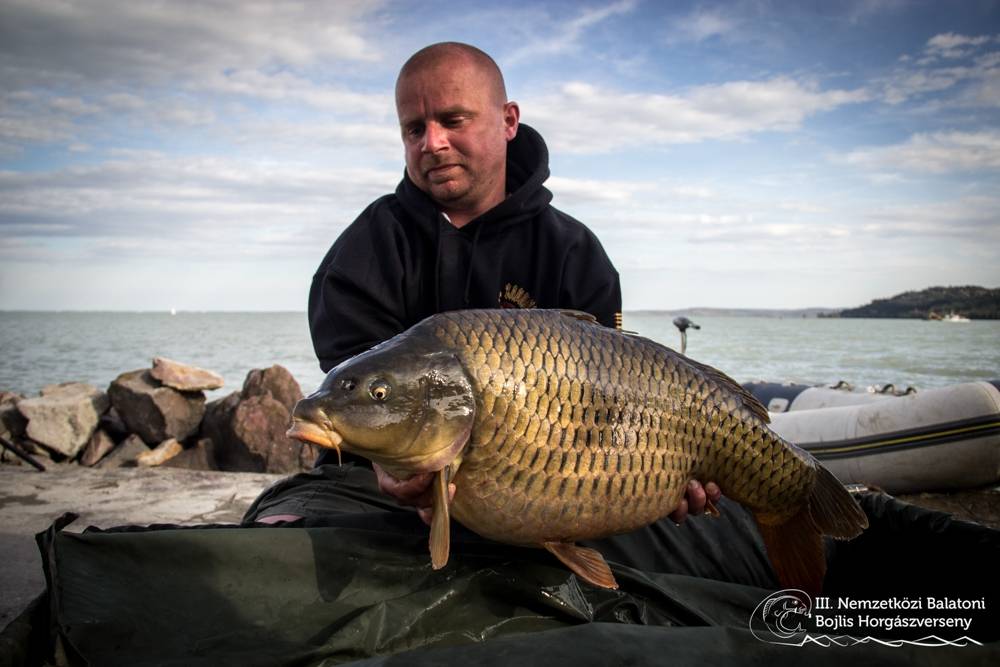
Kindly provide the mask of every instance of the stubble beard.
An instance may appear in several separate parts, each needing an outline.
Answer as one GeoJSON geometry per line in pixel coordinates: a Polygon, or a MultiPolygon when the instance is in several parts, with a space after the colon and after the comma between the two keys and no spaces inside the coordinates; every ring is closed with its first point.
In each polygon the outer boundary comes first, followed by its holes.
{"type": "Polygon", "coordinates": [[[472,175],[465,166],[459,166],[458,178],[452,178],[436,183],[430,178],[426,179],[427,190],[429,195],[440,204],[455,208],[473,204],[476,192],[475,181],[472,175]]]}

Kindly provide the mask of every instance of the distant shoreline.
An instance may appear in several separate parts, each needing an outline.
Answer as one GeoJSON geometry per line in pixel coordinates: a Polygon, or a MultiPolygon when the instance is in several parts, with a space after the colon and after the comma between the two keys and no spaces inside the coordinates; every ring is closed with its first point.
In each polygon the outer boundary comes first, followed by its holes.
{"type": "MultiPolygon", "coordinates": [[[[693,308],[646,309],[628,309],[622,312],[626,315],[668,315],[776,317],[817,317],[821,314],[836,314],[842,309],[834,308],[760,309],[740,308],[691,307],[693,308]]],[[[306,318],[306,311],[270,310],[179,310],[174,314],[164,310],[0,310],[0,315],[9,314],[33,314],[42,315],[49,314],[70,315],[79,314],[93,315],[97,314],[118,315],[146,315],[177,316],[226,314],[231,315],[286,315],[306,318]]]]}
{"type": "MultiPolygon", "coordinates": [[[[691,307],[686,308],[652,309],[629,309],[622,311],[625,317],[634,316],[741,317],[812,319],[899,319],[928,320],[926,316],[867,315],[863,316],[853,315],[843,316],[842,312],[852,309],[820,307],[783,309],[769,308],[739,308],[691,307]]],[[[203,310],[193,311],[179,310],[175,313],[161,310],[0,310],[0,317],[7,315],[63,315],[154,316],[171,317],[227,315],[268,316],[287,316],[307,322],[307,311],[265,310],[248,311],[242,310],[203,310]]],[[[981,317],[976,319],[989,321],[995,319],[981,317]]]]}
{"type": "Polygon", "coordinates": [[[697,317],[759,317],[782,318],[818,318],[822,316],[829,316],[838,314],[842,309],[818,307],[790,309],[721,308],[703,307],[694,307],[678,309],[650,309],[628,310],[624,311],[623,315],[683,315],[697,317]]]}

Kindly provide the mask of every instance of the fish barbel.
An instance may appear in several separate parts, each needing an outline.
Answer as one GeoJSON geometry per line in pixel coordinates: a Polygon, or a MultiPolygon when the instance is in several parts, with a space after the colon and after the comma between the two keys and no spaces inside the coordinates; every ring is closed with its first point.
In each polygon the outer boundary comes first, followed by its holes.
{"type": "Polygon", "coordinates": [[[849,540],[867,527],[867,517],[836,478],[806,453],[769,430],[767,410],[729,376],[643,337],[601,326],[591,316],[569,310],[459,310],[435,315],[331,370],[318,390],[295,405],[290,437],[360,454],[402,480],[417,473],[436,472],[430,546],[433,567],[444,567],[449,553],[449,521],[452,516],[478,534],[501,542],[545,547],[583,579],[600,586],[616,588],[614,577],[600,553],[573,543],[631,531],[665,517],[679,505],[689,479],[715,480],[726,495],[752,511],[779,581],[786,587],[818,592],[826,569],[821,535],[849,540]],[[448,483],[456,484],[454,499],[448,503],[448,483]]]}

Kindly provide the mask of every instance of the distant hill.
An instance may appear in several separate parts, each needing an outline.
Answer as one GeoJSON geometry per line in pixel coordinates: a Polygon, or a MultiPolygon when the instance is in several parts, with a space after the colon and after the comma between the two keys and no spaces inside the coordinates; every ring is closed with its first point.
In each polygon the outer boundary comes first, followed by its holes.
{"type": "Polygon", "coordinates": [[[977,286],[937,286],[918,291],[909,291],[884,299],[877,299],[866,305],[840,311],[840,317],[853,318],[902,318],[935,319],[953,312],[971,319],[1000,319],[1000,288],[988,288],[977,286]]]}

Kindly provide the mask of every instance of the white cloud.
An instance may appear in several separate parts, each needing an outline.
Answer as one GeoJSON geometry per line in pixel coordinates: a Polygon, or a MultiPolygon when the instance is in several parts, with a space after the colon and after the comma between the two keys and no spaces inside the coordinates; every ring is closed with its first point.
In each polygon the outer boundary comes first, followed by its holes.
{"type": "Polygon", "coordinates": [[[894,145],[861,149],[849,152],[843,159],[848,163],[870,169],[888,169],[939,174],[947,172],[1000,169],[1000,130],[985,130],[978,132],[966,132],[956,131],[913,134],[906,142],[894,145]]]}
{"type": "Polygon", "coordinates": [[[314,119],[298,121],[259,121],[251,120],[234,128],[234,141],[242,145],[264,147],[271,151],[277,149],[288,150],[290,155],[302,156],[309,154],[343,155],[346,147],[361,150],[370,162],[381,160],[398,162],[402,166],[402,147],[398,126],[394,123],[354,123],[331,118],[318,120],[314,119]]]}
{"type": "Polygon", "coordinates": [[[206,90],[217,93],[234,94],[295,104],[301,102],[320,109],[336,111],[342,114],[362,114],[367,116],[386,117],[395,111],[393,97],[388,92],[375,94],[359,93],[341,86],[319,84],[290,72],[283,72],[270,74],[254,70],[238,70],[229,72],[214,72],[198,84],[206,90]]]}
{"type": "Polygon", "coordinates": [[[332,242],[336,235],[370,200],[395,188],[399,172],[296,165],[263,162],[251,163],[221,158],[173,158],[145,153],[98,165],[32,173],[0,172],[0,228],[8,242],[71,238],[94,254],[125,250],[166,257],[205,258],[245,255],[302,256],[302,251],[332,242]]]}
{"type": "Polygon", "coordinates": [[[929,39],[925,47],[925,51],[928,55],[951,59],[964,57],[970,53],[974,48],[990,42],[992,37],[985,35],[972,37],[949,32],[936,35],[929,39]]]}
{"type": "Polygon", "coordinates": [[[918,204],[894,204],[867,209],[859,213],[859,231],[869,235],[896,238],[903,236],[949,238],[962,237],[978,244],[1000,240],[1000,227],[996,224],[1000,211],[1000,199],[994,196],[978,196],[918,204]]]}
{"type": "Polygon", "coordinates": [[[379,8],[380,3],[359,0],[322,3],[280,3],[222,0],[194,3],[154,3],[113,0],[98,2],[75,0],[5,0],[0,23],[0,51],[5,57],[4,79],[28,86],[37,83],[38,76],[74,81],[127,81],[131,83],[186,79],[197,73],[233,68],[303,67],[331,61],[370,61],[379,59],[378,45],[365,38],[364,19],[379,8]]]}
{"type": "Polygon", "coordinates": [[[915,96],[949,89],[972,75],[970,68],[953,67],[949,68],[909,70],[897,74],[885,83],[884,98],[889,105],[896,105],[904,102],[915,96]]]}
{"type": "Polygon", "coordinates": [[[50,100],[50,105],[53,110],[75,116],[93,114],[101,110],[99,106],[89,103],[78,97],[55,97],[50,100]]]}
{"type": "Polygon", "coordinates": [[[554,32],[538,36],[510,53],[504,60],[505,64],[512,65],[537,56],[563,53],[577,49],[581,38],[587,30],[615,16],[633,12],[638,0],[618,0],[617,2],[597,7],[585,7],[580,13],[570,20],[547,20],[546,25],[558,26],[554,32]]]}
{"type": "Polygon", "coordinates": [[[572,207],[592,205],[608,205],[617,207],[645,205],[646,198],[664,199],[669,198],[673,201],[705,200],[712,197],[714,193],[712,189],[706,186],[697,184],[679,184],[656,180],[637,180],[589,179],[552,176],[544,183],[553,193],[556,205],[562,207],[572,207]]]}
{"type": "Polygon", "coordinates": [[[530,122],[540,127],[551,144],[562,152],[596,153],[629,147],[698,142],[711,139],[740,139],[757,132],[795,130],[809,116],[845,105],[865,101],[869,94],[863,90],[824,90],[784,77],[777,77],[764,81],[739,81],[695,87],[682,94],[633,93],[608,90],[583,82],[566,83],[555,94],[526,102],[523,107],[530,110],[530,122]]]}
{"type": "Polygon", "coordinates": [[[669,33],[668,41],[675,43],[693,42],[697,43],[715,37],[724,37],[732,34],[737,28],[739,24],[731,7],[726,9],[706,8],[699,7],[693,10],[688,14],[674,21],[669,33]]]}
{"type": "Polygon", "coordinates": [[[381,3],[359,0],[325,3],[282,3],[211,0],[195,3],[150,3],[115,0],[92,2],[77,0],[10,0],[0,4],[0,90],[10,91],[0,97],[0,154],[17,155],[28,143],[59,144],[72,152],[72,145],[106,143],[110,131],[119,145],[141,135],[143,144],[158,141],[169,146],[186,127],[214,128],[218,137],[227,135],[260,108],[233,113],[241,102],[285,105],[299,115],[304,105],[327,113],[340,122],[355,116],[385,120],[393,114],[391,95],[355,91],[346,85],[334,83],[346,65],[354,77],[380,59],[382,44],[370,42],[366,20],[381,9],[381,3]]]}
{"type": "Polygon", "coordinates": [[[147,105],[146,100],[141,96],[129,93],[112,93],[104,96],[103,101],[105,105],[113,109],[124,110],[135,110],[143,108],[147,105]]]}
{"type": "Polygon", "coordinates": [[[930,38],[920,58],[900,57],[900,66],[881,82],[884,101],[891,105],[897,105],[915,98],[954,89],[958,90],[949,97],[939,97],[932,102],[938,106],[979,107],[1000,107],[1000,96],[995,95],[1000,74],[1000,52],[987,50],[995,40],[987,36],[970,37],[951,33],[943,33],[930,38]],[[959,59],[965,59],[964,64],[955,64],[959,59]]]}

